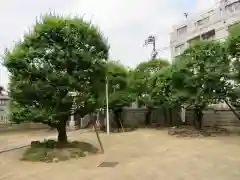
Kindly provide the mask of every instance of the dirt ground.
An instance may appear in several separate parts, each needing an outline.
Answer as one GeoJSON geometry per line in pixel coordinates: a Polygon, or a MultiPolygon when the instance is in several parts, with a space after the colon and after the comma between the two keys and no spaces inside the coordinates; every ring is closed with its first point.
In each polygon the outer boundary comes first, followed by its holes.
{"type": "Polygon", "coordinates": [[[50,136],[56,134],[56,131],[47,129],[42,129],[40,130],[33,130],[13,131],[9,131],[1,132],[0,130],[0,146],[3,146],[9,143],[13,143],[17,141],[22,141],[27,140],[33,138],[46,136],[50,136]]]}
{"type": "MultiPolygon", "coordinates": [[[[240,136],[197,138],[179,138],[167,135],[166,130],[138,130],[132,132],[117,134],[113,134],[109,136],[101,133],[101,137],[105,150],[105,154],[85,157],[81,159],[49,164],[43,163],[37,163],[23,162],[19,161],[23,149],[0,154],[0,180],[45,180],[49,179],[64,180],[70,179],[75,180],[156,180],[164,179],[169,180],[224,180],[240,180],[240,136]],[[115,168],[100,168],[96,166],[103,161],[116,161],[120,163],[115,168]]],[[[97,145],[96,137],[94,133],[86,133],[82,134],[74,134],[73,139],[81,141],[86,141],[97,145]]]]}

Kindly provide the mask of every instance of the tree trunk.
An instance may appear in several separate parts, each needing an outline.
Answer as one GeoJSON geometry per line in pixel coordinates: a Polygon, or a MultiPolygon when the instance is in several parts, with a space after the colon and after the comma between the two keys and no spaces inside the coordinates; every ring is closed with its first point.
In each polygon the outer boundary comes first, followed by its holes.
{"type": "Polygon", "coordinates": [[[167,109],[164,107],[163,107],[164,121],[164,126],[169,126],[167,113],[167,109]]]}
{"type": "Polygon", "coordinates": [[[145,118],[145,126],[151,125],[150,124],[151,120],[152,108],[149,108],[148,106],[147,111],[145,118]]]}
{"type": "Polygon", "coordinates": [[[194,121],[194,125],[197,130],[201,130],[202,128],[202,121],[203,115],[202,108],[198,106],[195,106],[194,111],[195,116],[194,121]]]}
{"type": "Polygon", "coordinates": [[[66,125],[66,121],[64,120],[60,120],[60,122],[57,128],[58,132],[58,142],[62,144],[68,143],[67,142],[67,138],[66,125]]]}
{"type": "Polygon", "coordinates": [[[172,113],[172,109],[170,108],[168,109],[169,115],[169,125],[172,126],[173,126],[173,122],[172,113]]]}
{"type": "Polygon", "coordinates": [[[121,129],[121,121],[120,123],[121,119],[121,115],[122,109],[117,109],[115,110],[114,111],[114,115],[115,119],[114,117],[115,121],[115,122],[117,126],[118,130],[121,129]]]}

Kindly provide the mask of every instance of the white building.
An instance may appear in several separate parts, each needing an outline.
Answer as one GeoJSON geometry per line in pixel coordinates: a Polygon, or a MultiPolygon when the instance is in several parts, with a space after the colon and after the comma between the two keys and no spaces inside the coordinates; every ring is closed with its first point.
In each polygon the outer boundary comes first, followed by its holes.
{"type": "Polygon", "coordinates": [[[172,33],[170,35],[170,41],[171,55],[173,60],[177,56],[182,53],[192,40],[205,39],[225,39],[228,35],[228,28],[234,24],[239,23],[240,19],[240,0],[219,0],[215,3],[214,7],[194,16],[190,16],[183,22],[177,25],[174,25],[172,33]]]}

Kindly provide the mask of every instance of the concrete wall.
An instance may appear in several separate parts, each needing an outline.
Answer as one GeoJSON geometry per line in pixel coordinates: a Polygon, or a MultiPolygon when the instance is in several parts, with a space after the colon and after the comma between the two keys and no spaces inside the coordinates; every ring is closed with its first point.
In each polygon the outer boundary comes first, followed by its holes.
{"type": "MultiPolygon", "coordinates": [[[[214,109],[211,109],[204,111],[203,122],[203,126],[209,126],[220,127],[228,129],[230,131],[239,131],[240,129],[240,122],[231,110],[227,109],[218,109],[212,110],[214,109]]],[[[194,124],[193,123],[194,115],[192,110],[187,110],[186,115],[186,123],[190,125],[194,124]]],[[[240,113],[240,111],[236,111],[239,113],[240,113]]]]}
{"type": "MultiPolygon", "coordinates": [[[[238,120],[231,110],[222,108],[220,109],[208,109],[204,111],[203,122],[203,126],[221,127],[224,128],[228,129],[230,131],[240,131],[240,120],[238,120]]],[[[122,117],[124,122],[123,122],[125,127],[140,127],[144,126],[145,115],[148,109],[144,108],[124,108],[123,110],[122,117]]],[[[162,109],[155,109],[152,114],[151,119],[152,123],[159,124],[157,125],[163,126],[165,118],[164,113],[162,109]]],[[[172,111],[172,115],[173,125],[179,125],[180,111],[179,109],[175,109],[173,110],[172,111]]],[[[189,109],[186,112],[186,123],[189,125],[193,125],[193,123],[194,115],[193,110],[189,109]]],[[[110,117],[111,127],[116,127],[116,125],[114,121],[113,120],[113,115],[114,114],[110,113],[110,117]]],[[[101,123],[101,124],[105,124],[105,119],[103,114],[100,119],[101,123]]],[[[167,119],[169,119],[169,116],[167,116],[167,119]]],[[[240,111],[237,112],[240,113],[240,111]]]]}
{"type": "MultiPolygon", "coordinates": [[[[145,117],[147,110],[146,108],[124,108],[122,114],[123,123],[125,127],[143,127],[144,125],[145,117]]],[[[165,121],[165,118],[163,109],[154,109],[151,116],[151,121],[153,124],[157,124],[161,126],[163,126],[165,121]]],[[[172,112],[172,120],[174,125],[178,125],[179,123],[179,109],[173,109],[172,112]]],[[[114,115],[113,117],[113,113],[110,112],[109,117],[111,125],[111,127],[116,127],[116,123],[113,121],[114,115]]],[[[105,117],[104,115],[100,117],[101,124],[105,124],[105,117]]],[[[169,115],[168,117],[167,115],[167,119],[170,119],[169,115]]]]}

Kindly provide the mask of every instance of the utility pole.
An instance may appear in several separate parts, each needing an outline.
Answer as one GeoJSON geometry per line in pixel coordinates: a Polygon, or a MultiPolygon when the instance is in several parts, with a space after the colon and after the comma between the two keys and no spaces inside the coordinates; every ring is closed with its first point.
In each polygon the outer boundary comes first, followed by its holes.
{"type": "Polygon", "coordinates": [[[185,18],[187,19],[188,17],[188,13],[184,13],[185,18]]]}
{"type": "Polygon", "coordinates": [[[158,53],[156,50],[156,37],[151,35],[145,40],[145,44],[144,45],[146,46],[150,44],[152,44],[153,48],[152,49],[151,59],[157,58],[156,57],[158,53]]]}

